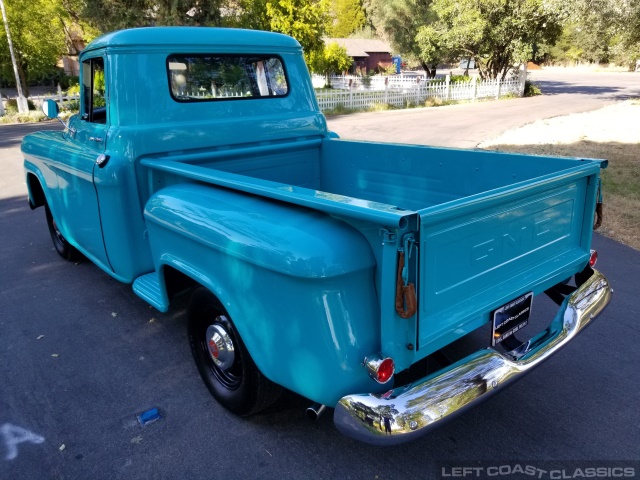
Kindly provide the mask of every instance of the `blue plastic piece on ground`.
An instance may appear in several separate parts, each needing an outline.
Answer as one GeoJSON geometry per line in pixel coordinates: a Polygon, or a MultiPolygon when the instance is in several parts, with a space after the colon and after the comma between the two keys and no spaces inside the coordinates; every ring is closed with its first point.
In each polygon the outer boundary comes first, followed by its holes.
{"type": "Polygon", "coordinates": [[[154,422],[162,418],[157,408],[153,408],[146,411],[140,413],[136,415],[137,418],[141,426],[145,426],[146,424],[154,422]]]}

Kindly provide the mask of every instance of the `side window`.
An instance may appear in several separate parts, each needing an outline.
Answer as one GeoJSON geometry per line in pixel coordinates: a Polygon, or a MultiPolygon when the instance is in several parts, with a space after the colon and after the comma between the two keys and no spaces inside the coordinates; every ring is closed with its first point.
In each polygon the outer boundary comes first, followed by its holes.
{"type": "Polygon", "coordinates": [[[82,119],[94,123],[106,123],[105,77],[104,66],[104,59],[100,57],[86,60],[82,63],[83,75],[82,89],[83,105],[82,119]]]}

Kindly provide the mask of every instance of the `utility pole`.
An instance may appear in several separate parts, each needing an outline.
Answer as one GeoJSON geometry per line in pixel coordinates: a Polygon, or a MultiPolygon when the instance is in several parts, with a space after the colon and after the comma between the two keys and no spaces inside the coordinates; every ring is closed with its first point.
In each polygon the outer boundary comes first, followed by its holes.
{"type": "Polygon", "coordinates": [[[27,99],[23,96],[22,86],[19,75],[12,42],[5,8],[3,0],[0,0],[0,6],[6,31],[9,48],[13,66],[15,76],[18,95],[17,102],[19,113],[28,113],[28,104],[27,99]]]}

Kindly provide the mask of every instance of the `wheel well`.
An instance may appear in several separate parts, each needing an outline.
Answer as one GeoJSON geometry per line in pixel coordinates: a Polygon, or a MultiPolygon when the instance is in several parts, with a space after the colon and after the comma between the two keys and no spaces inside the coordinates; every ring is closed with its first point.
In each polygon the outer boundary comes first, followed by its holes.
{"type": "Polygon", "coordinates": [[[32,209],[45,205],[46,199],[43,189],[37,177],[33,174],[29,173],[27,177],[27,183],[29,191],[29,202],[32,209]]]}
{"type": "Polygon", "coordinates": [[[198,282],[176,269],[170,266],[164,266],[163,270],[167,296],[170,301],[175,297],[191,290],[200,285],[198,282]]]}

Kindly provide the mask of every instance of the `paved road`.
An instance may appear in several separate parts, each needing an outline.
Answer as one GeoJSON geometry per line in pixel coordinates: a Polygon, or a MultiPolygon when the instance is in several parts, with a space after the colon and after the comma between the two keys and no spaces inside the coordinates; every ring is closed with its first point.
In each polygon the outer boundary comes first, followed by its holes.
{"type": "Polygon", "coordinates": [[[374,141],[389,141],[451,147],[474,148],[482,141],[492,138],[507,130],[532,122],[539,119],[596,109],[622,99],[640,97],[640,73],[581,73],[557,71],[532,71],[531,79],[539,84],[546,94],[532,98],[512,99],[496,102],[492,101],[442,107],[363,113],[333,117],[328,120],[329,127],[343,138],[374,141]]]}
{"type": "MultiPolygon", "coordinates": [[[[135,296],[128,285],[119,284],[88,262],[68,263],[59,258],[52,247],[42,209],[30,211],[26,203],[17,139],[32,127],[0,127],[0,341],[0,479],[49,479],[213,478],[272,479],[337,478],[366,479],[429,478],[441,464],[453,466],[462,461],[539,462],[556,459],[579,460],[640,459],[640,432],[638,428],[640,336],[637,280],[640,276],[640,253],[596,234],[594,244],[601,254],[599,268],[608,275],[616,292],[613,303],[599,320],[551,360],[501,394],[417,442],[384,450],[360,444],[337,433],[328,414],[313,425],[302,415],[308,402],[292,394],[263,414],[243,420],[224,411],[213,400],[199,378],[189,351],[182,309],[161,315],[135,296]],[[158,406],[164,419],[144,427],[138,425],[134,414],[158,406]]],[[[548,302],[536,301],[534,308],[538,323],[554,311],[548,302]]]]}

